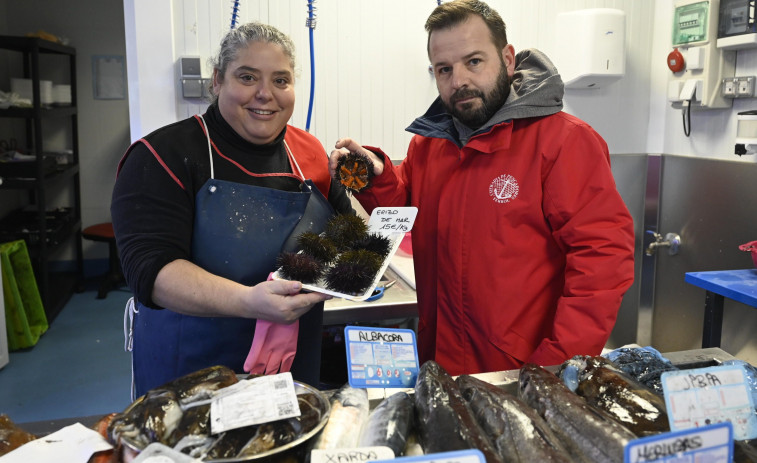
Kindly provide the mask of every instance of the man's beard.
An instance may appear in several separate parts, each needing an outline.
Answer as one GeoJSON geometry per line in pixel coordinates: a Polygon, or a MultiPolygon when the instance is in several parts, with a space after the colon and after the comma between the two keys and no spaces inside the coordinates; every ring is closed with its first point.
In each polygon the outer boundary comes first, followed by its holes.
{"type": "Polygon", "coordinates": [[[486,96],[481,90],[463,88],[456,91],[450,98],[449,102],[442,100],[445,107],[450,114],[468,127],[475,130],[484,125],[504,104],[509,94],[511,80],[507,73],[506,67],[503,62],[495,86],[486,96]],[[460,109],[456,106],[456,102],[464,99],[475,97],[481,98],[482,104],[473,109],[474,102],[464,103],[460,109]]]}

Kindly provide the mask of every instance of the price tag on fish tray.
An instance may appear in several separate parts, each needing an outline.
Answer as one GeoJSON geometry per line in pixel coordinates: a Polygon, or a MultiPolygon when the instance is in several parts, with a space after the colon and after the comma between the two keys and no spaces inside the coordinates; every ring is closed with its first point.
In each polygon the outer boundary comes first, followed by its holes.
{"type": "Polygon", "coordinates": [[[624,455],[624,463],[640,463],[644,462],[667,463],[702,462],[731,462],[733,457],[733,427],[728,422],[680,431],[663,433],[633,440],[626,445],[624,455]]]}
{"type": "Polygon", "coordinates": [[[411,330],[401,329],[374,328],[354,326],[346,326],[345,330],[348,376],[349,384],[355,388],[410,388],[414,387],[419,371],[419,366],[415,333],[411,330]]]}
{"type": "Polygon", "coordinates": [[[738,440],[757,438],[757,421],[751,389],[749,385],[747,372],[743,365],[722,365],[704,368],[663,372],[661,379],[671,431],[690,429],[729,421],[733,427],[734,438],[738,440]]]}
{"type": "Polygon", "coordinates": [[[227,430],[294,417],[301,415],[291,373],[287,372],[274,375],[262,376],[240,381],[233,385],[219,390],[215,393],[210,405],[211,433],[216,434],[227,430]]]}
{"type": "MultiPolygon", "coordinates": [[[[421,456],[405,457],[396,458],[391,460],[386,460],[386,463],[408,463],[412,462],[417,463],[486,463],[486,459],[481,451],[476,449],[465,450],[437,453],[430,454],[421,456]]],[[[380,460],[375,463],[381,463],[385,460],[380,460]]]]}

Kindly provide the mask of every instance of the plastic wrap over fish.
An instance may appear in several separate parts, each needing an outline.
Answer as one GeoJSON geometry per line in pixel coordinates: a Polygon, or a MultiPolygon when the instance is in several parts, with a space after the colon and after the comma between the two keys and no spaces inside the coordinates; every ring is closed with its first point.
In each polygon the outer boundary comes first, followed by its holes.
{"type": "Polygon", "coordinates": [[[362,428],[369,414],[369,403],[366,389],[352,388],[349,384],[345,384],[334,394],[330,401],[331,411],[329,419],[314,445],[314,449],[322,450],[357,447],[362,428]]]}
{"type": "Polygon", "coordinates": [[[746,372],[746,377],[748,386],[750,387],[753,400],[756,408],[757,406],[757,368],[756,368],[747,362],[740,360],[728,360],[721,363],[724,365],[740,365],[744,367],[746,372]]]}
{"type": "Polygon", "coordinates": [[[400,391],[382,400],[378,406],[371,411],[366,422],[363,427],[359,443],[359,447],[384,446],[389,447],[393,452],[395,456],[402,456],[405,450],[410,433],[412,429],[414,416],[414,405],[413,398],[406,393],[400,391]]]}
{"type": "Polygon", "coordinates": [[[675,366],[658,351],[651,347],[625,347],[616,349],[602,356],[612,362],[629,375],[659,394],[663,393],[660,377],[666,371],[673,371],[679,369],[675,366]]]}

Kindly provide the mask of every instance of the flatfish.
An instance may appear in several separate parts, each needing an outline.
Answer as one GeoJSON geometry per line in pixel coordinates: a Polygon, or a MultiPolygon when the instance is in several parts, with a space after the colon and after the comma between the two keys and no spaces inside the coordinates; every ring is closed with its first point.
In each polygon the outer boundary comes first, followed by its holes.
{"type": "Polygon", "coordinates": [[[390,448],[396,456],[401,456],[404,452],[413,421],[414,409],[414,402],[412,397],[404,392],[398,392],[381,401],[377,407],[370,413],[362,431],[359,443],[360,447],[377,446],[385,446],[390,448]]]}
{"type": "Polygon", "coordinates": [[[619,423],[611,416],[602,410],[588,404],[584,399],[573,392],[556,376],[542,367],[532,363],[528,363],[521,367],[519,377],[519,397],[538,412],[545,420],[554,433],[561,441],[575,461],[588,462],[623,462],[625,445],[636,437],[632,432],[619,423]]]}
{"type": "Polygon", "coordinates": [[[561,365],[560,374],[573,368],[577,370],[578,383],[575,392],[582,397],[590,404],[607,412],[636,435],[642,437],[670,431],[666,407],[664,398],[634,379],[608,360],[599,356],[576,356],[561,365]]]}
{"type": "Polygon", "coordinates": [[[502,459],[506,463],[554,462],[565,463],[572,462],[566,450],[544,420],[536,411],[512,394],[496,386],[469,375],[463,375],[455,379],[463,395],[468,402],[478,422],[492,440],[502,459]]]}
{"type": "Polygon", "coordinates": [[[421,366],[415,387],[415,407],[417,419],[417,427],[421,445],[426,454],[475,448],[482,452],[488,463],[503,462],[490,439],[479,425],[456,383],[448,373],[436,361],[427,361],[421,366]]]}
{"type": "Polygon", "coordinates": [[[329,419],[320,434],[314,446],[315,449],[326,449],[353,448],[357,447],[362,427],[369,414],[369,404],[366,390],[361,388],[353,388],[347,383],[340,388],[330,400],[331,408],[329,419]]]}

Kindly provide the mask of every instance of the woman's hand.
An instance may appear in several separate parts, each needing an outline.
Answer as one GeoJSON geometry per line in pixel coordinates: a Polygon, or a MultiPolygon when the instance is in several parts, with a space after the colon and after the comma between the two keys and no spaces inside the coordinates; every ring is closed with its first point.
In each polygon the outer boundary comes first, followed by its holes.
{"type": "Polygon", "coordinates": [[[338,174],[336,171],[337,163],[341,157],[350,153],[351,152],[355,152],[365,156],[372,161],[374,168],[374,175],[378,176],[383,172],[384,166],[383,158],[381,158],[372,152],[364,148],[357,142],[349,138],[342,138],[337,141],[335,145],[336,149],[331,152],[329,162],[329,169],[333,178],[338,180],[339,178],[338,174]]]}
{"type": "Polygon", "coordinates": [[[330,295],[315,292],[301,293],[302,284],[296,281],[282,280],[274,280],[260,283],[250,288],[249,300],[247,306],[256,313],[252,318],[264,319],[275,323],[290,324],[309,311],[313,305],[332,298],[330,295]]]}

